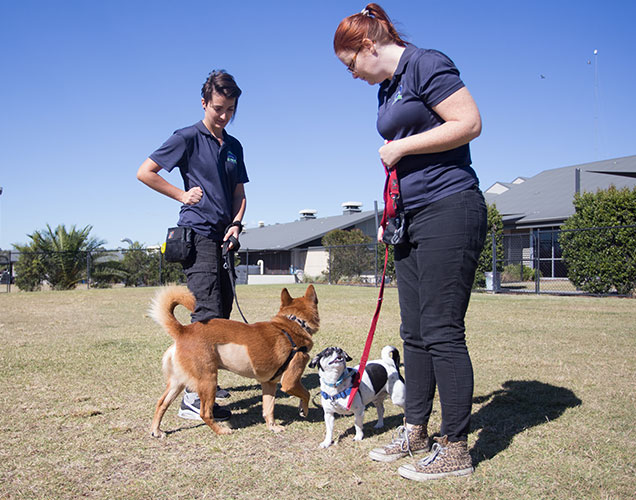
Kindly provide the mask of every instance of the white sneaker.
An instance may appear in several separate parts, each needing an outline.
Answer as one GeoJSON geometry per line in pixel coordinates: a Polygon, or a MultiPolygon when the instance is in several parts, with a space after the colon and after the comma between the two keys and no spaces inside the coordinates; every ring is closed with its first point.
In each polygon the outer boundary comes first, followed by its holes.
{"type": "MultiPolygon", "coordinates": [[[[183,396],[180,408],[178,412],[178,416],[185,419],[192,420],[203,421],[200,416],[200,399],[197,393],[191,392],[186,389],[183,396]]],[[[215,420],[220,422],[228,420],[231,416],[231,411],[215,403],[213,407],[213,416],[215,420]]]]}

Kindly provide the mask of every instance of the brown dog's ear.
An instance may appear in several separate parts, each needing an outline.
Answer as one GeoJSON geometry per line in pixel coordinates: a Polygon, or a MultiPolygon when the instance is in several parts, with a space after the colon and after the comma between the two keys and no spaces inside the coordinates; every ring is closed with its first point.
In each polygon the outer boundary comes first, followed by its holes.
{"type": "Polygon", "coordinates": [[[315,290],[314,286],[310,284],[307,288],[305,295],[306,298],[313,301],[316,304],[318,304],[318,299],[315,290]]]}
{"type": "Polygon", "coordinates": [[[288,288],[283,288],[282,292],[281,293],[281,307],[284,307],[290,304],[293,300],[287,289],[288,288]]]}

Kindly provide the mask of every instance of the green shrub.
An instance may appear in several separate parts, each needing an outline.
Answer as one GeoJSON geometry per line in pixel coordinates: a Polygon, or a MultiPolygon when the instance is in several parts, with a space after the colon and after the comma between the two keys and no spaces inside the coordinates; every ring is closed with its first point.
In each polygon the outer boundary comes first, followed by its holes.
{"type": "Polygon", "coordinates": [[[625,188],[619,190],[612,186],[608,189],[590,193],[577,194],[574,200],[575,212],[563,225],[559,242],[563,251],[563,259],[567,266],[569,279],[579,288],[590,293],[607,293],[613,290],[622,295],[631,295],[636,285],[636,227],[624,227],[636,224],[636,187],[632,190],[625,188]]]}
{"type": "Polygon", "coordinates": [[[535,277],[535,270],[527,266],[520,264],[512,264],[505,266],[503,271],[501,280],[504,282],[531,281],[534,281],[535,277]]]}

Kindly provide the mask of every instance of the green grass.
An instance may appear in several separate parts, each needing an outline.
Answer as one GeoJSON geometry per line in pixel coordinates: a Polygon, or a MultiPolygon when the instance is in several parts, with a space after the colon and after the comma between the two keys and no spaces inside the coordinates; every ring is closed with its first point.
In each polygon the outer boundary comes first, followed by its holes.
{"type": "MultiPolygon", "coordinates": [[[[387,443],[401,420],[401,409],[387,402],[386,428],[374,431],[375,408],[365,414],[365,440],[353,443],[353,417],[337,417],[335,428],[337,444],[326,450],[317,448],[325,435],[321,409],[312,404],[306,421],[297,416],[297,400],[279,392],[275,415],[286,431],[277,435],[266,430],[261,417],[260,388],[253,381],[222,371],[220,383],[230,389],[233,435],[219,437],[204,425],[178,419],[176,401],[165,416],[162,428],[170,433],[163,441],[150,437],[149,428],[155,404],[162,391],[161,356],[172,340],[145,315],[155,288],[0,294],[0,498],[244,499],[419,498],[452,499],[634,499],[636,488],[636,301],[629,299],[474,294],[467,317],[468,341],[475,371],[473,418],[469,442],[476,470],[473,476],[420,484],[402,479],[395,473],[399,464],[372,463],[366,456],[370,448],[387,443]]],[[[377,288],[317,286],[322,327],[315,337],[314,353],[330,345],[339,345],[359,360],[376,302],[377,288]]],[[[240,305],[250,322],[269,319],[278,310],[280,286],[238,286],[240,305]]],[[[397,290],[388,288],[371,355],[375,358],[386,343],[400,347],[397,290]]],[[[317,371],[307,369],[303,381],[313,396],[318,392],[317,371]]],[[[436,402],[430,425],[432,432],[439,430],[440,412],[436,402]]],[[[303,285],[289,287],[294,297],[304,292],[303,285]]]]}

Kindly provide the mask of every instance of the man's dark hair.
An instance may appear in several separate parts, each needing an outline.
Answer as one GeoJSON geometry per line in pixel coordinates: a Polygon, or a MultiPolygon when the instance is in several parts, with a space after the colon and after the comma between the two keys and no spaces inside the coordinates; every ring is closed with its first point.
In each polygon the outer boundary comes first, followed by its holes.
{"type": "Polygon", "coordinates": [[[224,70],[213,70],[209,75],[202,88],[201,95],[206,105],[212,98],[213,91],[228,98],[235,98],[235,109],[232,118],[233,120],[238,106],[239,98],[242,92],[236,83],[233,76],[228,73],[224,70]]]}

